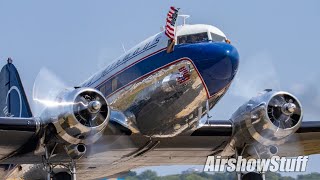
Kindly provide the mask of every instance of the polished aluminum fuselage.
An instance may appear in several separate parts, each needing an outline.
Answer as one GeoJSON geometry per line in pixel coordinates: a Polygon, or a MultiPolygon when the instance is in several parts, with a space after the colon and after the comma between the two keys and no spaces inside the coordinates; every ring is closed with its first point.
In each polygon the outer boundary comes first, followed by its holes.
{"type": "Polygon", "coordinates": [[[189,128],[196,128],[198,120],[200,119],[205,110],[205,106],[207,98],[205,89],[193,63],[189,58],[181,58],[172,63],[165,66],[140,80],[133,83],[108,98],[110,105],[118,111],[122,112],[129,117],[130,124],[129,128],[134,128],[144,135],[156,137],[171,137],[179,134],[189,128]],[[179,69],[184,67],[188,69],[190,78],[186,82],[180,83],[176,80],[181,76],[179,69]]]}
{"type": "Polygon", "coordinates": [[[236,49],[227,43],[222,43],[206,42],[195,44],[176,45],[174,51],[170,53],[166,52],[167,39],[162,32],[143,42],[122,56],[112,64],[86,81],[82,86],[93,87],[99,89],[106,97],[113,111],[110,120],[118,123],[128,128],[134,133],[139,133],[143,135],[154,137],[172,137],[189,130],[196,129],[202,116],[217,103],[227,90],[237,70],[238,64],[238,55],[236,49]]]}

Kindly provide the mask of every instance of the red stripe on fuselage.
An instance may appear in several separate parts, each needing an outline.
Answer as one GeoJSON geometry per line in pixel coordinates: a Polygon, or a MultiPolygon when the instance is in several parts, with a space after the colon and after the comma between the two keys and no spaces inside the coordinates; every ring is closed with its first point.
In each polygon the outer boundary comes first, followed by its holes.
{"type": "Polygon", "coordinates": [[[147,58],[160,52],[166,49],[167,48],[163,48],[159,50],[152,53],[148,55],[147,55],[140,59],[127,66],[121,70],[117,72],[113,75],[108,78],[100,83],[95,87],[97,87],[109,80],[111,79],[120,73],[131,67],[136,64],[147,58]]]}
{"type": "MultiPolygon", "coordinates": [[[[209,92],[205,83],[200,73],[197,68],[193,62],[190,58],[184,57],[167,64],[152,71],[132,81],[120,88],[116,90],[107,96],[108,97],[109,97],[123,89],[128,86],[148,76],[160,70],[176,63],[181,61],[186,60],[190,62],[194,67],[197,73],[200,78],[203,85],[206,91],[206,94],[208,98],[210,98],[213,96],[210,96],[209,92]]],[[[102,84],[102,83],[97,86],[96,87],[96,88],[102,84]]]]}

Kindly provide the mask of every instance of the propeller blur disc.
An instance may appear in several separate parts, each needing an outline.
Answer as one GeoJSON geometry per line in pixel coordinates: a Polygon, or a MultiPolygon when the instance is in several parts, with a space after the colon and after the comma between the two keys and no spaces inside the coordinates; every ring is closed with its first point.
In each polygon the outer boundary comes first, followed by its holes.
{"type": "Polygon", "coordinates": [[[53,73],[46,68],[42,68],[39,72],[35,80],[33,87],[32,97],[33,101],[33,110],[35,117],[39,117],[45,108],[58,106],[71,104],[73,102],[58,102],[56,98],[63,90],[68,89],[66,84],[53,73]]]}

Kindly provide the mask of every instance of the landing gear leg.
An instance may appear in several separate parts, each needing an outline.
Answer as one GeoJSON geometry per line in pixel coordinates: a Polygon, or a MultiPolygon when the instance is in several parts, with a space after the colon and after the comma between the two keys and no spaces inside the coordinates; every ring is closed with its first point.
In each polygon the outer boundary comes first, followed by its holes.
{"type": "Polygon", "coordinates": [[[241,172],[237,172],[237,180],[241,180],[242,178],[242,173],[241,172]]]}
{"type": "Polygon", "coordinates": [[[52,168],[52,166],[49,161],[50,157],[50,155],[49,151],[47,147],[45,147],[45,154],[43,158],[43,164],[45,169],[47,173],[46,180],[51,180],[52,168]]]}
{"type": "MultiPolygon", "coordinates": [[[[242,172],[236,172],[237,174],[237,180],[242,180],[242,174],[243,176],[242,172]]],[[[235,150],[235,158],[238,159],[239,153],[239,149],[235,148],[234,152],[235,150]]]]}
{"type": "Polygon", "coordinates": [[[266,180],[265,172],[262,172],[261,175],[263,180],[266,180]]]}
{"type": "Polygon", "coordinates": [[[47,173],[46,180],[51,180],[51,172],[47,170],[47,173]]]}
{"type": "Polygon", "coordinates": [[[76,180],[76,164],[72,159],[72,162],[70,164],[71,178],[71,180],[76,180]]]}
{"type": "MultiPolygon", "coordinates": [[[[68,170],[69,172],[64,171],[66,172],[53,173],[53,170],[57,165],[50,163],[50,159],[52,155],[52,153],[50,153],[48,147],[45,147],[45,154],[43,157],[43,166],[44,166],[47,173],[46,176],[46,180],[76,180],[76,162],[70,156],[71,160],[70,163],[65,165],[61,164],[58,165],[61,166],[68,170]]],[[[54,150],[56,146],[56,144],[53,149],[54,150]]]]}

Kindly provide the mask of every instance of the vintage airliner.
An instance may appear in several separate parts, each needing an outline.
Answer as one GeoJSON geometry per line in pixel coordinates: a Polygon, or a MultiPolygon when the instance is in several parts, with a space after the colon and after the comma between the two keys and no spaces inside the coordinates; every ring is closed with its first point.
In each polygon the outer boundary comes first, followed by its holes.
{"type": "MultiPolygon", "coordinates": [[[[228,120],[211,120],[208,113],[214,107],[227,91],[238,70],[239,62],[239,53],[222,31],[212,25],[184,23],[176,27],[174,42],[170,40],[163,31],[144,40],[78,86],[71,89],[61,89],[52,102],[45,99],[31,99],[47,106],[39,117],[35,117],[31,110],[18,73],[11,60],[2,68],[0,76],[1,93],[0,108],[0,157],[1,161],[0,176],[5,179],[93,179],[119,176],[134,168],[146,166],[192,164],[204,165],[208,155],[217,155],[225,157],[235,157],[240,155],[247,158],[270,157],[274,155],[289,156],[316,154],[320,153],[320,121],[302,121],[302,106],[296,97],[287,92],[267,89],[245,103],[228,120]]],[[[252,179],[263,178],[263,173],[243,173],[238,174],[238,179],[252,179]]]]}

